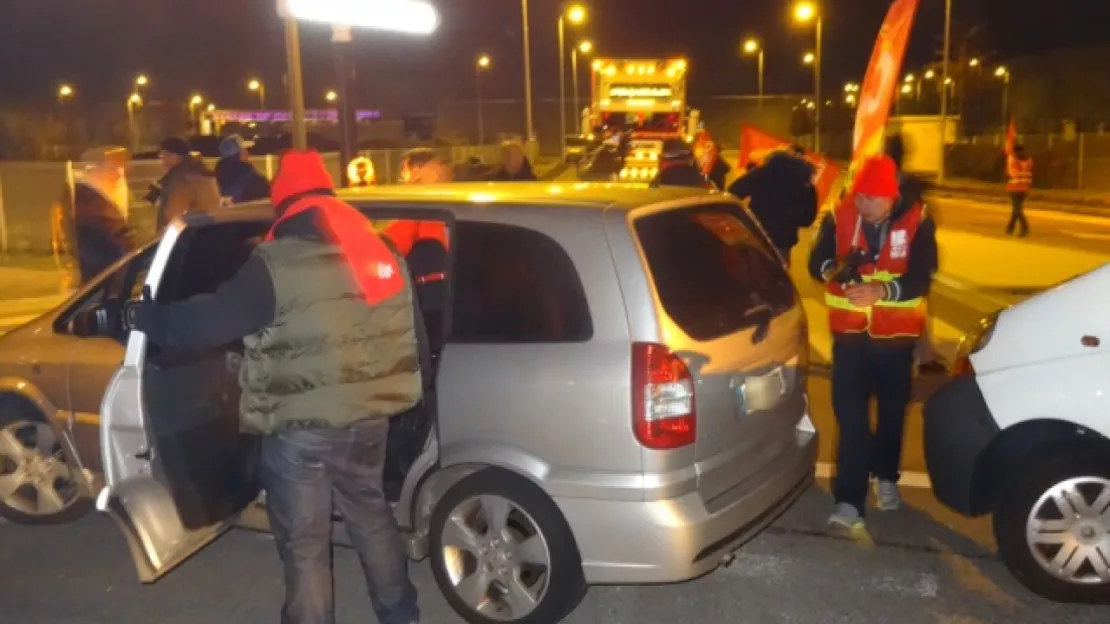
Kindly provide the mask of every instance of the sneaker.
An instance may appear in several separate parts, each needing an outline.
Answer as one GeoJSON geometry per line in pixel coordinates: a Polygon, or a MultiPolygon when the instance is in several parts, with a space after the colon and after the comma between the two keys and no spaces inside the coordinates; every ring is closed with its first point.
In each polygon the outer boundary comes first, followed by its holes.
{"type": "Polygon", "coordinates": [[[828,525],[833,528],[839,528],[853,531],[863,529],[864,525],[864,520],[858,509],[853,505],[846,503],[837,503],[834,511],[828,519],[828,525]]]}
{"type": "Polygon", "coordinates": [[[898,510],[902,505],[902,501],[898,487],[896,483],[890,481],[878,480],[876,484],[877,508],[883,511],[891,511],[898,510]]]}

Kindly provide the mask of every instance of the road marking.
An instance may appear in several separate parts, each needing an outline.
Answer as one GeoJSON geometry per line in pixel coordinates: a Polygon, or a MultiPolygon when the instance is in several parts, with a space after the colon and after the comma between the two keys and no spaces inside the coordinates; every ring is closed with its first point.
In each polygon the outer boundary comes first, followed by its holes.
{"type": "Polygon", "coordinates": [[[1066,230],[1060,232],[1064,234],[1079,238],[1093,240],[1110,240],[1110,232],[1085,232],[1066,230]]]}
{"type": "MultiPolygon", "coordinates": [[[[931,489],[931,481],[927,473],[915,471],[902,471],[899,483],[900,486],[918,489],[931,489]]],[[[831,479],[835,472],[835,467],[833,463],[821,461],[816,464],[816,477],[824,479],[831,479]]]]}

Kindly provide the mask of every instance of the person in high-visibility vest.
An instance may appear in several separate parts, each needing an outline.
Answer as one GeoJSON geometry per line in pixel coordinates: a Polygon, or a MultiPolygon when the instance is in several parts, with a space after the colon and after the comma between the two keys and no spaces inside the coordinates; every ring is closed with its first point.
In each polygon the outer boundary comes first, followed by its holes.
{"type": "Polygon", "coordinates": [[[922,336],[926,321],[925,301],[937,266],[936,228],[919,199],[900,196],[897,166],[889,156],[881,155],[864,160],[846,198],[823,219],[808,265],[812,276],[824,283],[833,344],[832,379],[833,407],[840,431],[834,492],[836,509],[829,519],[830,526],[854,530],[863,528],[863,517],[871,476],[877,480],[878,507],[890,511],[902,505],[898,487],[904,421],[912,386],[915,344],[922,336]],[[873,434],[870,427],[870,398],[877,398],[879,424],[873,434]]]}
{"type": "Polygon", "coordinates": [[[1024,211],[1024,202],[1033,184],[1033,159],[1026,154],[1024,146],[1019,144],[1013,147],[1012,153],[1007,155],[1007,180],[1006,189],[1010,196],[1012,204],[1012,215],[1006,230],[1008,235],[1012,235],[1017,228],[1017,235],[1021,237],[1027,236],[1029,232],[1029,226],[1024,211]]]}

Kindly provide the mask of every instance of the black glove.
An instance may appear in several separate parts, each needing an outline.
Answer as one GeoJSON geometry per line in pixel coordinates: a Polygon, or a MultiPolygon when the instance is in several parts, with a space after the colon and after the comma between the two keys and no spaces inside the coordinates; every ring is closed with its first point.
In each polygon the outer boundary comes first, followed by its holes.
{"type": "Polygon", "coordinates": [[[143,331],[149,328],[153,311],[155,305],[149,286],[144,286],[140,300],[127,302],[124,306],[121,321],[125,331],[129,331],[136,330],[143,331]]]}
{"type": "Polygon", "coordinates": [[[863,282],[862,276],[860,272],[861,267],[867,263],[867,258],[865,253],[859,249],[852,249],[846,257],[839,261],[837,265],[831,272],[832,274],[828,281],[843,284],[854,284],[863,282]]]}

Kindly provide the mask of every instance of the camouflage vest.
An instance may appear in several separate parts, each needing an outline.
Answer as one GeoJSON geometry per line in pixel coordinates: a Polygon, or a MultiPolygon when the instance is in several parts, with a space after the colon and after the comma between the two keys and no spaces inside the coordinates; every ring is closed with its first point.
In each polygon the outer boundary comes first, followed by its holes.
{"type": "Polygon", "coordinates": [[[422,399],[422,387],[411,285],[405,270],[406,288],[401,294],[375,306],[367,305],[338,247],[310,241],[281,239],[260,244],[257,251],[269,267],[276,294],[275,321],[268,327],[244,339],[245,355],[240,375],[242,424],[251,432],[266,434],[301,428],[341,428],[366,419],[387,418],[410,409],[422,399]]]}

